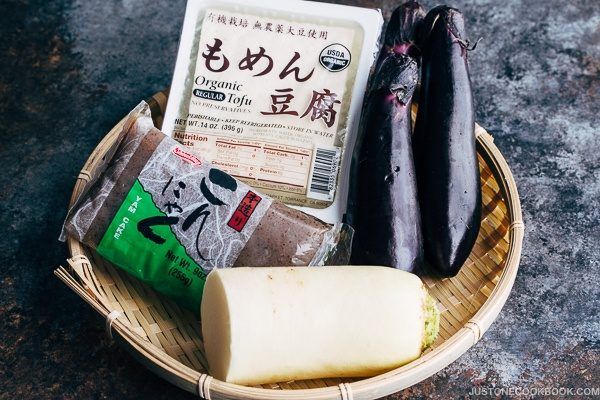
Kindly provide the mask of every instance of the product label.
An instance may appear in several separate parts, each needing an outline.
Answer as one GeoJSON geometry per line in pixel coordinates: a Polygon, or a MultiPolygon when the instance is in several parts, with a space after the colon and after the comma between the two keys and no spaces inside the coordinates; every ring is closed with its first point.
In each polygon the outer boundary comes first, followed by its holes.
{"type": "Polygon", "coordinates": [[[314,24],[299,16],[266,16],[259,13],[240,13],[217,9],[207,9],[201,21],[198,44],[190,62],[195,65],[188,98],[184,99],[175,123],[173,137],[185,145],[193,147],[221,169],[285,203],[322,209],[332,203],[337,189],[338,174],[344,143],[351,93],[358,66],[353,61],[353,53],[360,54],[360,42],[355,27],[314,24]]]}
{"type": "Polygon", "coordinates": [[[98,253],[134,276],[150,284],[161,292],[193,310],[198,310],[207,273],[213,268],[232,266],[260,221],[271,204],[271,199],[264,196],[259,196],[246,185],[168,141],[164,140],[157,148],[124,200],[97,248],[98,253]]]}

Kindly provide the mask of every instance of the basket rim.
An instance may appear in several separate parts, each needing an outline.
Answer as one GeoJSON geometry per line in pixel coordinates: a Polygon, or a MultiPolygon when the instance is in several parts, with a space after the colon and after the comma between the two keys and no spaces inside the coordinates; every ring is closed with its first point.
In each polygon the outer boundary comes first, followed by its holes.
{"type": "MultiPolygon", "coordinates": [[[[482,126],[476,125],[477,150],[487,163],[495,178],[505,199],[510,224],[509,229],[508,252],[505,265],[493,290],[482,306],[464,326],[439,346],[412,362],[383,374],[336,386],[308,389],[271,389],[251,387],[229,383],[211,377],[209,394],[252,399],[280,399],[293,400],[346,398],[348,392],[361,397],[378,398],[401,390],[425,379],[452,363],[477,342],[498,316],[509,296],[518,271],[524,234],[524,226],[519,195],[515,181],[507,162],[495,144],[492,136],[482,126]]],[[[174,384],[191,392],[202,393],[198,385],[201,378],[209,376],[197,371],[168,356],[164,358],[156,357],[157,349],[154,345],[132,331],[126,322],[117,319],[112,322],[112,336],[139,361],[158,375],[174,384]]],[[[90,176],[88,169],[102,154],[100,150],[118,134],[125,120],[124,117],[100,142],[89,157],[79,175],[70,200],[70,208],[90,176]]],[[[93,298],[65,268],[59,267],[54,274],[106,319],[110,311],[93,298]]],[[[83,244],[68,236],[67,245],[72,258],[85,257],[83,244]]]]}

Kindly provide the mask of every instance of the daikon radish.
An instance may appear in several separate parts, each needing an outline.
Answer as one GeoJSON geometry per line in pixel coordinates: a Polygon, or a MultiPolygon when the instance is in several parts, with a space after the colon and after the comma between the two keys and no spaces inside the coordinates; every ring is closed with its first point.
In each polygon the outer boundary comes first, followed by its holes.
{"type": "Polygon", "coordinates": [[[207,279],[201,305],[202,330],[207,358],[211,375],[223,381],[248,385],[294,380],[333,377],[366,377],[385,372],[414,360],[435,340],[439,329],[439,312],[417,275],[386,267],[358,266],[307,268],[236,268],[212,270],[207,279]]]}

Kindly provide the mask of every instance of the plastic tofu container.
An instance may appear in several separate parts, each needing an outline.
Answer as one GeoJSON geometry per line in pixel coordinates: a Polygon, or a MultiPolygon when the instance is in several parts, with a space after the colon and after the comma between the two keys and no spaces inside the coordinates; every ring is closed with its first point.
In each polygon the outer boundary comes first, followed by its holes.
{"type": "Polygon", "coordinates": [[[194,148],[217,167],[272,197],[329,223],[341,222],[346,209],[351,155],[356,140],[365,90],[371,69],[376,59],[383,20],[380,10],[294,0],[246,0],[242,1],[188,0],[170,94],[163,125],[163,131],[185,145],[194,148]]]}

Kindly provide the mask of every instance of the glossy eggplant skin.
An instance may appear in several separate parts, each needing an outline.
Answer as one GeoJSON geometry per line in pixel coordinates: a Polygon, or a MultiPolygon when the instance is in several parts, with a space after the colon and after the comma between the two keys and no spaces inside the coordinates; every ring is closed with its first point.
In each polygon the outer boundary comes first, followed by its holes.
{"type": "Polygon", "coordinates": [[[393,12],[387,27],[384,39],[382,50],[377,64],[380,65],[383,60],[391,53],[410,55],[419,63],[420,52],[418,48],[415,44],[417,33],[426,14],[425,10],[417,1],[409,0],[396,8],[393,12]]]}
{"type": "Polygon", "coordinates": [[[418,81],[418,67],[415,60],[405,55],[387,54],[375,74],[363,119],[363,129],[353,155],[352,172],[354,178],[351,191],[347,221],[355,230],[351,260],[354,265],[385,265],[412,272],[422,264],[423,252],[420,218],[411,141],[411,99],[418,81]]]}
{"type": "Polygon", "coordinates": [[[481,216],[481,189],[474,131],[474,109],[467,60],[468,43],[465,33],[463,16],[458,10],[445,6],[439,6],[428,12],[419,35],[419,46],[422,51],[421,89],[413,143],[426,261],[442,276],[455,276],[469,256],[479,232],[481,216]]]}

